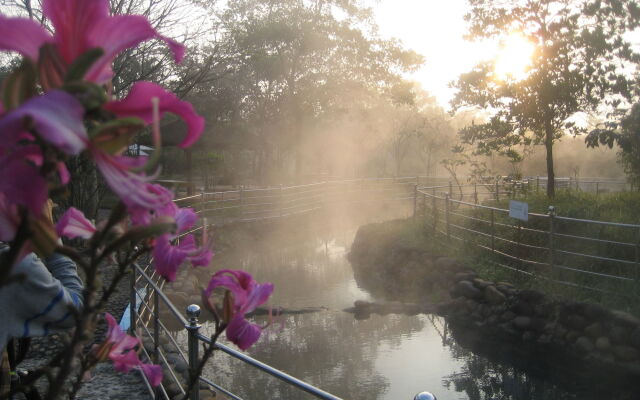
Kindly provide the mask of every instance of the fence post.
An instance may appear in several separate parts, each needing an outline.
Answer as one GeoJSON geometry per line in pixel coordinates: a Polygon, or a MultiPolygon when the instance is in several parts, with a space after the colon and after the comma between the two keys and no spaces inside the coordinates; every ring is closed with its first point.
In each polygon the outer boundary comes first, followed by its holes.
{"type": "Polygon", "coordinates": [[[433,218],[432,225],[433,231],[434,237],[436,233],[437,215],[437,206],[436,191],[435,186],[432,190],[432,208],[433,218]]]}
{"type": "Polygon", "coordinates": [[[600,182],[596,181],[596,197],[598,197],[599,191],[599,183],[600,182]]]}
{"type": "Polygon", "coordinates": [[[474,203],[477,204],[478,204],[478,198],[477,187],[477,183],[474,182],[474,203]]]}
{"type": "Polygon", "coordinates": [[[132,265],[132,270],[130,286],[130,320],[129,333],[135,336],[136,328],[137,299],[137,295],[135,286],[137,274],[136,275],[137,269],[135,264],[132,265]]]}
{"type": "Polygon", "coordinates": [[[539,191],[539,176],[536,176],[536,193],[540,192],[539,191]]]}
{"type": "Polygon", "coordinates": [[[448,196],[451,197],[452,195],[452,183],[453,182],[449,181],[449,187],[448,196]]]}
{"type": "Polygon", "coordinates": [[[496,202],[498,202],[500,200],[499,195],[499,182],[497,179],[495,182],[495,186],[496,202]]]}
{"type": "Polygon", "coordinates": [[[491,214],[490,212],[491,218],[490,220],[491,224],[491,249],[492,253],[495,252],[495,222],[494,209],[491,209],[491,214]]]}
{"type": "Polygon", "coordinates": [[[447,239],[450,240],[450,225],[449,206],[449,202],[450,196],[449,194],[445,194],[445,213],[446,231],[447,239]]]}
{"type": "MultiPolygon", "coordinates": [[[[188,351],[189,377],[190,381],[197,379],[195,375],[196,374],[199,361],[199,357],[198,353],[199,347],[198,333],[201,326],[198,321],[198,318],[200,314],[200,307],[195,304],[190,304],[186,309],[189,324],[186,328],[188,331],[188,351]]],[[[199,385],[197,381],[189,395],[189,400],[199,400],[199,385]]]]}
{"type": "MultiPolygon", "coordinates": [[[[554,258],[554,241],[555,225],[554,221],[555,215],[555,207],[551,205],[548,207],[549,225],[549,250],[548,248],[549,254],[549,275],[551,275],[553,271],[555,261],[554,258]]],[[[551,276],[548,277],[551,278],[551,276]]]]}
{"type": "Polygon", "coordinates": [[[206,193],[203,191],[201,194],[201,212],[205,212],[204,211],[206,207],[206,193]]]}
{"type": "Polygon", "coordinates": [[[239,203],[240,217],[242,217],[243,213],[243,205],[244,189],[244,185],[242,185],[240,186],[239,195],[239,203]]]}
{"type": "Polygon", "coordinates": [[[416,183],[414,186],[413,211],[413,217],[414,219],[417,215],[417,202],[418,190],[418,186],[416,183]]]}

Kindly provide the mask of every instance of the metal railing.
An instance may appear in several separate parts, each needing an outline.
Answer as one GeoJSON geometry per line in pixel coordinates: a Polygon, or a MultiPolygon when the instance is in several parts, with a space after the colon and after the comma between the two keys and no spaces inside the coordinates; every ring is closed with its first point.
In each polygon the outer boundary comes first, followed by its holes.
{"type": "MultiPolygon", "coordinates": [[[[333,181],[288,187],[246,188],[221,192],[200,193],[175,200],[180,206],[192,206],[202,218],[203,224],[184,234],[193,233],[219,225],[235,222],[247,222],[286,217],[308,213],[331,206],[372,202],[400,201],[415,202],[415,188],[422,178],[416,177],[333,181]]],[[[155,363],[163,364],[167,373],[161,385],[153,389],[142,375],[150,392],[156,399],[170,399],[169,386],[177,387],[182,396],[188,390],[180,376],[186,369],[190,380],[199,361],[199,348],[202,343],[211,345],[211,339],[200,333],[199,306],[192,304],[187,307],[186,318],[163,292],[164,279],[155,272],[152,260],[144,266],[135,264],[131,280],[129,327],[131,333],[141,336],[144,344],[142,350],[148,359],[155,363]],[[168,325],[173,325],[175,330],[188,332],[186,350],[174,337],[168,325]],[[169,356],[160,344],[161,337],[165,338],[165,345],[172,348],[174,356],[169,356]]],[[[313,396],[322,399],[340,400],[339,398],[220,343],[214,343],[216,349],[313,396]]],[[[198,376],[199,383],[233,399],[242,400],[239,396],[203,376],[198,376]]],[[[188,395],[191,400],[200,400],[199,386],[188,395]]]]}
{"type": "MultiPolygon", "coordinates": [[[[555,208],[551,205],[546,213],[529,212],[527,221],[510,218],[508,209],[500,207],[500,201],[513,198],[520,198],[532,189],[531,182],[536,182],[536,188],[540,182],[540,177],[515,183],[502,183],[463,185],[445,185],[416,188],[414,215],[422,215],[429,227],[443,245],[458,249],[461,242],[480,252],[492,255],[483,259],[496,266],[524,276],[579,289],[610,295],[636,298],[640,284],[640,225],[574,218],[556,215],[555,208]]],[[[598,181],[591,180],[580,182],[592,184],[597,188],[598,181]]],[[[618,184],[623,188],[622,182],[604,181],[609,185],[618,184]]]]}

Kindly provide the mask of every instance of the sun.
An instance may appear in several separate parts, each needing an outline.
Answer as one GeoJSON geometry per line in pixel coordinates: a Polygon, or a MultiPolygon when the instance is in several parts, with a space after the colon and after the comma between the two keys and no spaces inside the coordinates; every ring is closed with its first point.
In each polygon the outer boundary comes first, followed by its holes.
{"type": "Polygon", "coordinates": [[[511,33],[503,40],[499,47],[495,63],[495,75],[498,80],[513,80],[518,81],[526,78],[528,72],[527,70],[531,63],[533,54],[535,50],[535,44],[519,33],[511,33]]]}

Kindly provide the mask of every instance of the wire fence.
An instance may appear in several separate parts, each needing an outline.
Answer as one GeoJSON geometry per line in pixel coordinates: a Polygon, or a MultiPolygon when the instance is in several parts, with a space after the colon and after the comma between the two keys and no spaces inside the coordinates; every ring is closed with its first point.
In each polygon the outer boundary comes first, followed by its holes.
{"type": "MultiPolygon", "coordinates": [[[[201,217],[202,225],[182,234],[199,233],[227,223],[259,221],[304,214],[337,206],[372,203],[391,204],[405,203],[409,210],[415,203],[415,187],[422,179],[418,177],[402,177],[332,181],[294,186],[282,186],[262,188],[240,188],[228,191],[206,192],[174,200],[180,207],[191,206],[201,217]]],[[[188,306],[186,318],[163,292],[164,279],[156,273],[151,260],[143,266],[135,265],[131,282],[129,321],[130,332],[142,336],[145,345],[142,350],[149,360],[164,366],[167,373],[161,385],[153,389],[143,375],[149,391],[155,399],[171,399],[174,394],[166,389],[171,386],[184,396],[188,389],[181,377],[180,364],[187,367],[189,379],[194,376],[199,360],[199,348],[204,344],[211,345],[211,338],[200,334],[199,306],[192,304],[188,306]],[[187,347],[176,338],[178,332],[187,332],[187,347]]],[[[216,349],[229,356],[273,376],[283,382],[320,399],[339,400],[337,397],[222,344],[215,343],[216,349]]],[[[232,390],[222,387],[209,378],[198,376],[198,388],[189,394],[190,400],[200,400],[200,388],[207,387],[231,399],[242,400],[232,390]]]]}
{"type": "MultiPolygon", "coordinates": [[[[603,222],[557,216],[551,212],[547,214],[528,213],[528,222],[516,221],[508,216],[508,210],[486,204],[542,190],[546,187],[545,178],[537,177],[517,181],[501,178],[492,183],[458,186],[441,177],[401,177],[397,178],[372,178],[330,181],[294,186],[281,186],[260,188],[242,187],[228,191],[204,192],[174,200],[181,207],[193,207],[201,217],[202,224],[186,234],[202,232],[227,223],[260,221],[305,214],[333,207],[374,203],[413,207],[413,215],[423,217],[443,245],[459,249],[461,244],[473,244],[475,249],[491,254],[495,265],[525,276],[595,291],[629,297],[630,288],[637,290],[640,276],[640,225],[603,222]]],[[[187,392],[179,363],[186,367],[191,378],[199,361],[199,346],[212,343],[209,338],[201,334],[198,320],[199,306],[190,304],[185,317],[163,292],[164,279],[155,272],[152,260],[143,266],[136,265],[131,280],[130,331],[144,337],[144,354],[155,363],[163,364],[168,373],[160,386],[152,388],[143,376],[154,399],[172,399],[167,387],[171,385],[183,395],[187,392]],[[176,339],[178,331],[187,334],[187,348],[176,339]],[[171,347],[170,352],[162,347],[171,347]]],[[[222,344],[214,344],[219,351],[320,399],[335,399],[339,398],[222,344]]],[[[592,190],[597,194],[607,191],[629,190],[625,182],[611,180],[579,180],[558,178],[558,187],[592,190]]],[[[203,376],[198,376],[199,387],[207,387],[232,399],[241,399],[238,395],[203,376]]],[[[192,400],[200,400],[200,390],[193,390],[188,397],[192,400]]]]}
{"type": "MultiPolygon", "coordinates": [[[[539,178],[516,182],[498,182],[491,184],[463,185],[459,186],[447,185],[416,188],[416,213],[422,216],[433,233],[443,245],[457,249],[464,247],[466,253],[489,256],[482,258],[495,266],[524,277],[606,295],[637,299],[640,288],[640,225],[564,217],[556,215],[554,207],[550,206],[547,214],[528,212],[524,221],[510,216],[510,210],[498,206],[507,199],[522,198],[532,190],[541,190],[545,186],[539,178]]],[[[594,188],[613,187],[624,190],[628,188],[624,182],[587,180],[577,183],[566,178],[567,187],[569,182],[579,189],[589,185],[594,188]]]]}

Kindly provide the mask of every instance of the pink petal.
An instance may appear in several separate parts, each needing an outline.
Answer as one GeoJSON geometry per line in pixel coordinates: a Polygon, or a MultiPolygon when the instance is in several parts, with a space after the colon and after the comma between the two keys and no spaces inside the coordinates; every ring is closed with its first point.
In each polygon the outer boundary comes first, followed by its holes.
{"type": "Polygon", "coordinates": [[[6,17],[0,14],[0,50],[16,51],[34,61],[38,59],[40,47],[45,43],[53,41],[51,36],[40,24],[33,20],[26,18],[14,18],[6,17]]]}
{"type": "Polygon", "coordinates": [[[90,221],[86,219],[84,215],[81,211],[71,207],[65,212],[56,225],[56,231],[59,236],[63,236],[73,239],[71,238],[81,237],[85,239],[91,238],[96,231],[96,227],[90,221]]]}
{"type": "MultiPolygon", "coordinates": [[[[95,163],[110,187],[118,196],[129,207],[139,206],[144,209],[152,209],[165,206],[170,199],[166,192],[159,193],[150,182],[154,177],[130,171],[130,157],[110,155],[98,149],[91,149],[95,163]]],[[[141,213],[136,215],[141,218],[141,213]]]]}
{"type": "Polygon", "coordinates": [[[65,153],[76,155],[86,148],[88,141],[88,137],[83,123],[84,109],[80,103],[72,96],[63,91],[53,90],[41,96],[34,97],[8,113],[0,121],[0,131],[5,135],[9,134],[18,137],[24,130],[24,118],[29,117],[38,135],[65,153]]]}
{"type": "Polygon", "coordinates": [[[64,162],[61,161],[57,163],[57,166],[58,172],[60,179],[61,183],[65,185],[70,181],[70,174],[64,162]]]}
{"type": "Polygon", "coordinates": [[[149,124],[153,121],[153,109],[151,100],[154,96],[159,99],[159,105],[161,117],[166,112],[170,112],[175,114],[182,118],[187,124],[187,134],[179,146],[183,148],[189,147],[198,140],[204,128],[204,118],[197,114],[190,103],[181,100],[174,94],[165,90],[162,86],[149,82],[142,81],[134,84],[129,93],[123,100],[110,102],[105,105],[106,109],[121,117],[128,117],[132,116],[140,118],[149,124]]]}
{"type": "Polygon", "coordinates": [[[173,201],[173,193],[169,190],[158,184],[147,184],[146,190],[157,195],[160,199],[164,199],[165,203],[152,208],[147,204],[131,204],[128,208],[129,215],[134,225],[149,225],[157,216],[169,216],[174,218],[178,211],[178,208],[173,201]]]}
{"type": "Polygon", "coordinates": [[[242,313],[248,313],[252,311],[257,307],[265,303],[273,292],[274,286],[272,283],[266,283],[262,284],[257,284],[249,294],[245,303],[242,307],[240,311],[242,313]]]}
{"type": "Polygon", "coordinates": [[[87,80],[103,83],[110,79],[113,74],[111,68],[111,64],[114,58],[122,51],[136,46],[142,42],[151,39],[159,39],[165,41],[173,53],[176,62],[181,62],[184,55],[184,47],[176,42],[158,34],[145,17],[136,15],[119,15],[103,19],[92,27],[87,34],[87,43],[89,48],[94,47],[101,47],[104,51],[104,55],[91,67],[86,76],[87,80]]]}
{"type": "Polygon", "coordinates": [[[143,372],[147,378],[152,387],[156,387],[162,382],[163,376],[162,368],[158,365],[152,364],[146,364],[142,363],[138,366],[143,372]]]}
{"type": "Polygon", "coordinates": [[[127,373],[134,367],[138,366],[141,363],[136,352],[134,350],[130,350],[125,353],[119,353],[112,350],[109,354],[109,357],[112,361],[115,369],[120,372],[127,373]]]}
{"type": "Polygon", "coordinates": [[[66,62],[70,64],[79,56],[93,47],[87,41],[87,35],[89,31],[103,20],[109,18],[109,0],[43,0],[43,12],[51,21],[55,29],[55,40],[59,53],[66,62]]]}
{"type": "Polygon", "coordinates": [[[153,251],[154,262],[156,269],[156,271],[168,281],[172,281],[176,279],[177,271],[188,255],[185,251],[176,246],[171,245],[168,234],[164,234],[157,238],[153,251]]]}
{"type": "Polygon", "coordinates": [[[205,267],[209,265],[214,255],[213,251],[204,247],[197,250],[196,252],[189,255],[188,259],[193,266],[201,266],[205,267]]]}
{"type": "Polygon", "coordinates": [[[4,194],[7,205],[12,204],[19,204],[27,207],[33,215],[40,215],[44,205],[48,197],[48,192],[46,180],[38,174],[38,170],[32,166],[19,159],[4,158],[0,160],[0,171],[2,171],[2,179],[0,179],[0,194],[4,194]]]}
{"type": "Polygon", "coordinates": [[[261,334],[261,328],[257,325],[249,322],[245,320],[243,315],[237,313],[231,320],[227,326],[226,335],[229,340],[238,346],[241,350],[245,350],[255,343],[259,338],[261,334]]]}
{"type": "Polygon", "coordinates": [[[184,232],[191,228],[195,223],[197,221],[198,217],[194,210],[190,208],[179,208],[173,217],[175,218],[177,229],[175,230],[179,233],[184,232]]]}

